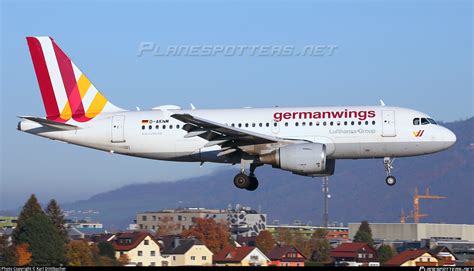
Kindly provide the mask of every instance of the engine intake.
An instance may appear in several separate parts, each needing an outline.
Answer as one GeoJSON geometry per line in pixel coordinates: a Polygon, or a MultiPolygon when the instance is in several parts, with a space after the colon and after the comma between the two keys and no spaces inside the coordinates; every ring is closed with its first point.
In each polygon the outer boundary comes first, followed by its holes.
{"type": "Polygon", "coordinates": [[[269,164],[276,167],[302,175],[314,175],[326,173],[326,147],[324,144],[316,143],[302,143],[300,144],[293,144],[282,147],[270,153],[260,157],[260,161],[265,164],[269,164]]]}

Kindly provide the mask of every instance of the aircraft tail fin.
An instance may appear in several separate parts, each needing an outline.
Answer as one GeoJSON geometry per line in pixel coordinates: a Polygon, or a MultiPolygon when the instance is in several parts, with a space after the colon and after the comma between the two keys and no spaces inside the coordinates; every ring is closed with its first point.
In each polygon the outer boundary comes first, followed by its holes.
{"type": "Polygon", "coordinates": [[[102,93],[98,91],[90,81],[59,47],[51,37],[27,37],[27,42],[36,74],[46,112],[46,118],[56,122],[65,123],[72,119],[78,122],[86,122],[92,119],[102,112],[126,111],[109,102],[102,93]]]}

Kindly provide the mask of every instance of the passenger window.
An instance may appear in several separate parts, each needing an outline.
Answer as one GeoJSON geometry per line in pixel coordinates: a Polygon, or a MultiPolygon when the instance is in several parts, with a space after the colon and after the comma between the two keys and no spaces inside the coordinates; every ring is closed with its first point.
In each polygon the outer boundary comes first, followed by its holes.
{"type": "Polygon", "coordinates": [[[261,123],[259,123],[259,127],[262,127],[264,125],[261,123]]]}
{"type": "Polygon", "coordinates": [[[156,125],[155,128],[158,129],[159,129],[159,125],[156,125]]]}
{"type": "Polygon", "coordinates": [[[285,122],[285,126],[287,127],[288,126],[288,122],[285,122]]]}
{"type": "Polygon", "coordinates": [[[316,121],[316,126],[319,126],[320,125],[319,120],[317,123],[316,121]]]}
{"type": "Polygon", "coordinates": [[[369,123],[369,121],[365,121],[365,125],[368,125],[369,123]]]}
{"type": "Polygon", "coordinates": [[[249,124],[247,123],[245,123],[245,127],[249,127],[249,124]]]}
{"type": "Polygon", "coordinates": [[[348,122],[346,121],[344,121],[344,126],[347,126],[348,122]]]}
{"type": "Polygon", "coordinates": [[[256,127],[256,124],[254,123],[252,123],[252,127],[256,127]]]}
{"type": "Polygon", "coordinates": [[[235,124],[233,123],[230,125],[233,127],[235,127],[235,124]]]}
{"type": "Polygon", "coordinates": [[[152,125],[149,125],[149,129],[151,130],[152,129],[152,125]]]}
{"type": "Polygon", "coordinates": [[[336,122],[337,126],[340,126],[341,122],[339,121],[336,122]]]}
{"type": "Polygon", "coordinates": [[[274,127],[277,127],[278,123],[276,121],[274,124],[274,127]]]}
{"type": "Polygon", "coordinates": [[[351,121],[351,124],[352,126],[356,124],[355,123],[354,121],[351,121]]]}
{"type": "Polygon", "coordinates": [[[362,121],[358,121],[358,125],[361,125],[362,123],[362,121]]]}
{"type": "Polygon", "coordinates": [[[323,123],[323,126],[327,126],[325,125],[327,124],[325,120],[323,123]]]}
{"type": "Polygon", "coordinates": [[[142,130],[146,129],[145,128],[144,124],[142,127],[142,130]]]}
{"type": "Polygon", "coordinates": [[[270,126],[268,122],[266,123],[266,127],[269,127],[270,126]]]}
{"type": "Polygon", "coordinates": [[[297,122],[295,122],[295,126],[299,126],[299,123],[297,122]]]}
{"type": "Polygon", "coordinates": [[[332,120],[330,123],[330,126],[334,126],[332,125],[334,124],[332,120]]]}
{"type": "Polygon", "coordinates": [[[176,129],[179,129],[180,127],[180,125],[176,125],[176,129]]]}
{"type": "Polygon", "coordinates": [[[172,129],[173,129],[173,125],[170,125],[169,128],[172,129]]]}
{"type": "Polygon", "coordinates": [[[302,122],[302,126],[305,126],[307,124],[304,122],[302,122]]]}
{"type": "Polygon", "coordinates": [[[165,129],[166,129],[166,125],[163,125],[162,128],[165,129]]]}
{"type": "Polygon", "coordinates": [[[430,123],[428,120],[429,119],[423,118],[421,118],[421,125],[426,125],[430,123]]]}
{"type": "Polygon", "coordinates": [[[309,122],[309,126],[312,126],[314,124],[311,122],[309,122]]]}
{"type": "Polygon", "coordinates": [[[242,125],[240,122],[238,125],[239,128],[243,126],[242,125]]]}
{"type": "Polygon", "coordinates": [[[413,125],[420,125],[420,119],[418,118],[414,118],[413,121],[413,125]]]}
{"type": "Polygon", "coordinates": [[[374,121],[372,121],[372,125],[375,125],[376,122],[374,121]]]}

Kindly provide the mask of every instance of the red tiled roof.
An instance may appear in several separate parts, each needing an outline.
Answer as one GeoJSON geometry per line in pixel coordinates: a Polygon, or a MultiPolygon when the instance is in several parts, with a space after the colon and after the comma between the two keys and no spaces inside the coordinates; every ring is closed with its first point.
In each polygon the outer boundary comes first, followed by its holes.
{"type": "Polygon", "coordinates": [[[241,262],[249,253],[255,249],[255,247],[250,247],[244,246],[246,247],[229,247],[225,248],[220,252],[214,255],[213,257],[213,261],[216,262],[241,262]]]}
{"type": "Polygon", "coordinates": [[[340,245],[331,251],[330,256],[334,258],[357,258],[357,254],[361,249],[365,248],[369,251],[373,252],[375,255],[376,251],[375,250],[371,248],[365,243],[357,242],[353,242],[355,243],[344,243],[340,245]]]}
{"type": "Polygon", "coordinates": [[[127,251],[131,250],[135,248],[148,236],[150,236],[153,242],[156,242],[153,238],[150,233],[146,232],[125,232],[121,233],[117,233],[114,239],[112,240],[111,241],[116,251],[127,251]],[[131,240],[130,241],[130,243],[126,243],[122,242],[122,241],[127,239],[131,240]]]}
{"type": "Polygon", "coordinates": [[[298,253],[305,259],[306,259],[306,255],[305,257],[302,252],[297,249],[296,247],[288,245],[278,245],[274,247],[267,255],[270,260],[281,260],[283,256],[294,249],[295,249],[297,253],[298,253]]]}
{"type": "Polygon", "coordinates": [[[404,251],[390,259],[384,264],[388,265],[399,266],[404,263],[408,261],[413,260],[422,255],[425,253],[430,253],[431,256],[431,253],[426,249],[420,249],[416,250],[408,250],[404,251]]]}

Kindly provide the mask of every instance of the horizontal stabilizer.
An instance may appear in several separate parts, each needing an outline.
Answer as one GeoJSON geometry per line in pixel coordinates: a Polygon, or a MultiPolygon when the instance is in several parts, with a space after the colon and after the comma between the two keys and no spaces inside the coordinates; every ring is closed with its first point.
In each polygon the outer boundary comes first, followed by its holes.
{"type": "Polygon", "coordinates": [[[71,130],[80,129],[78,126],[62,123],[37,117],[27,116],[19,116],[19,118],[20,118],[32,121],[48,127],[60,130],[71,130]]]}

